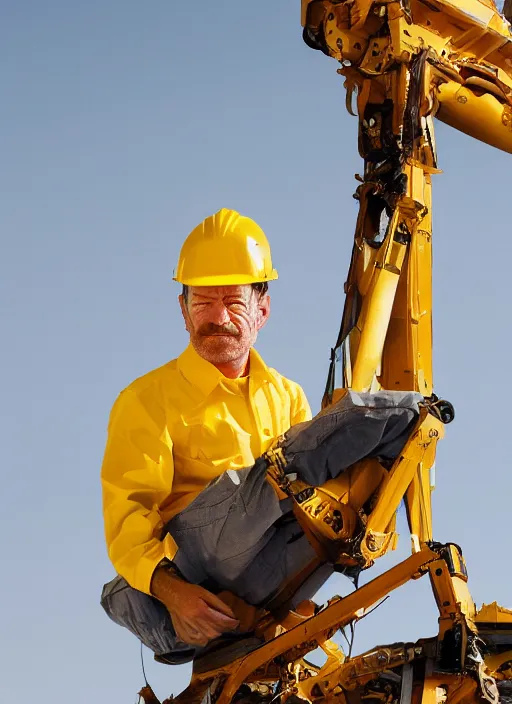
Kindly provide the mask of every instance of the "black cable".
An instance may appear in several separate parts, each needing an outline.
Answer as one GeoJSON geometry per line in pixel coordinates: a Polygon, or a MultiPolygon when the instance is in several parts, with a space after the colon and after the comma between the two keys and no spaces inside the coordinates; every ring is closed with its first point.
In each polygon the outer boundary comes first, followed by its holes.
{"type": "Polygon", "coordinates": [[[350,647],[350,642],[345,632],[345,629],[342,627],[338,628],[345,639],[346,642],[349,647],[350,647]]]}
{"type": "Polygon", "coordinates": [[[359,618],[358,621],[362,620],[372,613],[383,604],[386,600],[390,598],[390,595],[388,595],[377,604],[369,611],[359,618]]]}
{"type": "MultiPolygon", "coordinates": [[[[145,681],[145,685],[149,688],[149,684],[146,676],[144,664],[143,653],[143,645],[141,641],[141,647],[140,651],[141,657],[141,663],[143,675],[145,681]]],[[[139,697],[139,704],[140,704],[140,695],[139,697]]]]}
{"type": "Polygon", "coordinates": [[[355,635],[355,623],[357,623],[357,621],[355,622],[350,622],[351,636],[351,637],[349,649],[347,660],[351,658],[354,641],[355,635]]]}
{"type": "Polygon", "coordinates": [[[390,595],[388,595],[377,604],[369,611],[359,618],[358,617],[355,621],[351,621],[349,624],[351,630],[351,634],[350,643],[346,635],[344,628],[339,629],[342,634],[349,645],[349,649],[347,659],[350,659],[352,655],[352,652],[355,639],[355,627],[357,623],[367,617],[383,604],[386,600],[390,598],[390,595]]]}

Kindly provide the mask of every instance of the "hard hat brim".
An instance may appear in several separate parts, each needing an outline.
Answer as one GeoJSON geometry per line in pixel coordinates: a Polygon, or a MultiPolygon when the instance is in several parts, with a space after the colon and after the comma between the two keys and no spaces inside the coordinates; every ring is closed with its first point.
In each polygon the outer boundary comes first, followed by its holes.
{"type": "Polygon", "coordinates": [[[245,275],[237,274],[231,274],[197,277],[179,277],[173,276],[173,280],[188,286],[214,286],[241,285],[257,283],[261,283],[267,281],[277,280],[278,276],[277,272],[274,268],[269,276],[256,278],[245,275]]]}

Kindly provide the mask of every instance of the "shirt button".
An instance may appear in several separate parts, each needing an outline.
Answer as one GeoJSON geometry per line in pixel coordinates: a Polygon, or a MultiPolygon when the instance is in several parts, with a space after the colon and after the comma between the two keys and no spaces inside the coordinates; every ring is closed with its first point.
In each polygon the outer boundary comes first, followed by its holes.
{"type": "Polygon", "coordinates": [[[265,429],[264,427],[263,432],[265,436],[270,436],[271,434],[271,433],[270,429],[266,428],[265,429]]]}
{"type": "Polygon", "coordinates": [[[237,455],[235,458],[235,462],[239,464],[241,464],[243,461],[243,456],[241,455],[237,455]]]}

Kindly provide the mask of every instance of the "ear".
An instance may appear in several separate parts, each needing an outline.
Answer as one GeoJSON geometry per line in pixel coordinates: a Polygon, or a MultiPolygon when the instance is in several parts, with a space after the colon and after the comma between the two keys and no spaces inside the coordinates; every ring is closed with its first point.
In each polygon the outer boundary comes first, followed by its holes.
{"type": "Polygon", "coordinates": [[[258,331],[262,329],[266,323],[269,317],[270,313],[270,298],[269,294],[265,294],[258,300],[257,305],[258,309],[257,324],[257,329],[258,331]]]}
{"type": "Polygon", "coordinates": [[[185,329],[186,327],[187,332],[191,333],[190,324],[190,319],[186,302],[182,294],[178,295],[178,299],[185,324],[185,329]]]}

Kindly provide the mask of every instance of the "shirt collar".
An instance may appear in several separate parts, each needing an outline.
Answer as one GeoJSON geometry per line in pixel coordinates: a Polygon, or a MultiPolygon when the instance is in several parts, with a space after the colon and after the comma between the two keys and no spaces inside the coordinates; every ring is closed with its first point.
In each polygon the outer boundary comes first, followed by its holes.
{"type": "MultiPolygon", "coordinates": [[[[225,377],[215,366],[204,359],[196,352],[191,343],[178,358],[177,362],[179,370],[190,383],[198,388],[207,397],[225,377]]],[[[250,384],[258,386],[266,380],[270,379],[271,373],[269,369],[257,351],[253,348],[250,349],[250,384]]]]}

